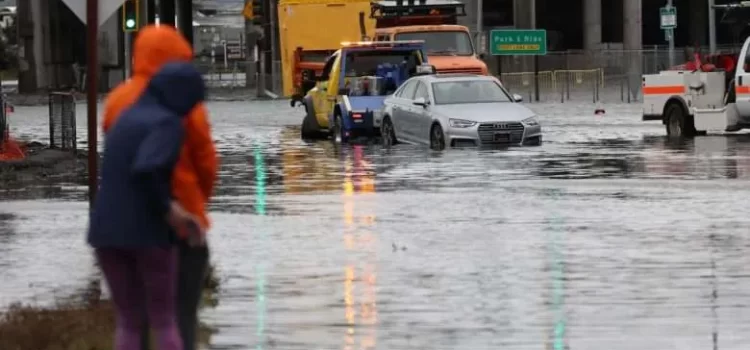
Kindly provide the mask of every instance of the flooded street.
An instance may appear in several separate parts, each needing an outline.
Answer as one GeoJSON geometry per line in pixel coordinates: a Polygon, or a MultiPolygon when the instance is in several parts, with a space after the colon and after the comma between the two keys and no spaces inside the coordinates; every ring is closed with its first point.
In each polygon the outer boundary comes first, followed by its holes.
{"type": "MultiPolygon", "coordinates": [[[[745,349],[750,339],[749,245],[747,205],[750,194],[750,135],[707,136],[679,143],[667,140],[660,122],[640,122],[640,104],[606,105],[606,116],[593,116],[595,105],[529,104],[540,115],[545,141],[542,147],[434,152],[419,146],[400,145],[388,151],[378,146],[335,146],[329,141],[306,143],[298,138],[302,109],[291,109],[288,102],[214,102],[209,104],[222,166],[216,198],[211,206],[214,226],[208,235],[220,283],[219,305],[203,312],[202,319],[217,330],[210,349],[631,349],[745,349]]],[[[40,189],[26,188],[0,191],[0,309],[14,302],[47,303],[80,289],[99,276],[85,240],[87,209],[85,179],[80,182],[40,189]]],[[[24,139],[47,142],[47,111],[45,107],[18,107],[11,120],[12,133],[24,139]]],[[[79,144],[85,148],[85,105],[78,105],[79,144]]]]}

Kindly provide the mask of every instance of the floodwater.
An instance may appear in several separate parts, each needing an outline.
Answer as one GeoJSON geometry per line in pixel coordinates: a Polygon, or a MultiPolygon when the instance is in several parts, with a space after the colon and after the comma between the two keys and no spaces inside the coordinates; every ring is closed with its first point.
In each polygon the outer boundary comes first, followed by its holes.
{"type": "MultiPolygon", "coordinates": [[[[336,147],[328,141],[305,143],[298,138],[301,113],[282,102],[209,103],[222,164],[219,188],[211,207],[214,224],[209,239],[221,284],[217,307],[204,311],[202,320],[219,330],[212,339],[211,349],[745,349],[750,339],[750,282],[747,202],[750,195],[750,135],[709,136],[681,143],[667,141],[661,124],[640,122],[639,105],[607,105],[605,117],[593,116],[594,105],[531,104],[543,123],[546,141],[542,147],[434,152],[421,147],[401,145],[387,151],[375,146],[336,147]]],[[[85,189],[78,184],[57,186],[53,198],[41,199],[1,191],[0,213],[0,307],[16,301],[45,303],[81,288],[97,276],[88,247],[83,243],[86,226],[85,189]]],[[[46,109],[20,106],[13,118],[14,133],[25,138],[44,139],[46,109]]]]}

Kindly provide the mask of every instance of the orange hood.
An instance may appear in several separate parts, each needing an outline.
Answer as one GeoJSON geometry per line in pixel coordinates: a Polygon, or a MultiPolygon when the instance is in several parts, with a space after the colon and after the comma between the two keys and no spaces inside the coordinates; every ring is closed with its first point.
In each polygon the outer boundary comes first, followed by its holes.
{"type": "Polygon", "coordinates": [[[134,55],[133,59],[134,75],[137,76],[152,77],[166,63],[173,61],[191,62],[193,58],[192,48],[185,38],[173,26],[159,25],[149,25],[140,31],[137,36],[134,43],[134,55]]]}

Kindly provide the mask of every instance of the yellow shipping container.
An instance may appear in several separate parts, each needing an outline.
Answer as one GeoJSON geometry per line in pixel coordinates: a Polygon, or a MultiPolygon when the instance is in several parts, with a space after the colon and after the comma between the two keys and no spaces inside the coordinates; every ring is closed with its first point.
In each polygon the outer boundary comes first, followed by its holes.
{"type": "MultiPolygon", "coordinates": [[[[288,97],[295,93],[295,73],[295,52],[298,47],[302,48],[303,52],[331,52],[339,49],[342,41],[359,41],[361,37],[360,22],[360,13],[364,14],[365,31],[370,36],[375,31],[375,20],[370,17],[370,0],[280,0],[278,6],[279,39],[280,41],[284,96],[288,97]]],[[[324,63],[325,56],[317,57],[313,54],[305,57],[304,61],[313,61],[324,63]]]]}

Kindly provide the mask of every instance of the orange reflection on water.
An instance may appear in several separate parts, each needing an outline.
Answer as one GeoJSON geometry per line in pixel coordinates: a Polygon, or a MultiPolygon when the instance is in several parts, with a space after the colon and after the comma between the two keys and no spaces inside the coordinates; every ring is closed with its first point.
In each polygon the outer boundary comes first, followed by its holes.
{"type": "Polygon", "coordinates": [[[353,266],[347,266],[345,269],[345,281],[344,290],[345,312],[345,316],[347,323],[351,326],[355,325],[354,324],[355,311],[353,307],[354,303],[353,290],[354,270],[353,266]]]}
{"type": "Polygon", "coordinates": [[[344,203],[344,220],[346,225],[349,226],[353,225],[355,220],[354,215],[354,203],[350,200],[346,200],[344,203]]]}
{"type": "Polygon", "coordinates": [[[376,341],[377,309],[375,288],[376,276],[374,265],[367,265],[363,272],[363,278],[356,280],[354,265],[350,264],[345,267],[344,293],[345,313],[345,317],[347,324],[346,333],[344,337],[344,349],[352,349],[352,346],[356,344],[356,338],[359,338],[359,349],[371,349],[375,347],[376,341]],[[358,297],[355,283],[362,285],[359,305],[354,301],[358,297]],[[361,326],[357,329],[364,329],[366,333],[358,334],[355,329],[356,326],[361,326]]]}
{"type": "MultiPolygon", "coordinates": [[[[377,309],[375,288],[377,279],[375,264],[359,261],[361,254],[355,254],[357,261],[347,264],[344,270],[344,294],[345,318],[347,325],[344,336],[343,349],[347,350],[354,349],[359,342],[358,349],[374,349],[376,344],[377,309]],[[357,267],[363,264],[366,266],[361,271],[357,267]]],[[[346,250],[355,253],[365,251],[373,251],[377,243],[377,237],[369,227],[374,225],[376,217],[373,213],[361,214],[356,211],[355,192],[366,192],[373,193],[375,189],[374,181],[362,167],[364,163],[362,157],[361,148],[355,148],[353,165],[348,158],[345,164],[345,169],[343,189],[344,199],[343,217],[345,225],[344,242],[346,250]]]]}
{"type": "Polygon", "coordinates": [[[365,159],[362,146],[354,146],[353,151],[353,155],[347,155],[344,164],[344,179],[343,188],[345,196],[350,196],[356,193],[365,193],[370,194],[375,192],[375,185],[374,174],[370,169],[372,168],[372,164],[365,159]]]}

